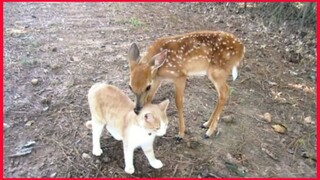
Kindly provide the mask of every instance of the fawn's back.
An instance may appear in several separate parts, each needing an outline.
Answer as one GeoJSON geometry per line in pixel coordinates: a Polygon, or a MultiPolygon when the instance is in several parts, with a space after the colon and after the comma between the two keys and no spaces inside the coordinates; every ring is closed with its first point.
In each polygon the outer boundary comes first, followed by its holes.
{"type": "Polygon", "coordinates": [[[243,58],[245,49],[243,45],[234,35],[220,31],[200,31],[181,35],[161,38],[154,42],[148,49],[145,56],[142,57],[141,61],[148,61],[156,54],[164,50],[167,50],[167,59],[164,63],[158,70],[158,76],[173,77],[196,75],[205,75],[209,67],[212,67],[229,73],[232,68],[238,65],[239,61],[243,58]]]}

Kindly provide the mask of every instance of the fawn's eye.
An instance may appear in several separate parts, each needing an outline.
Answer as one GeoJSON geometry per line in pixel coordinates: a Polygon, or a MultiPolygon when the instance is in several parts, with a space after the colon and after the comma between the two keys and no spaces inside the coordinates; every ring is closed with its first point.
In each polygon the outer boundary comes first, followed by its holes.
{"type": "Polygon", "coordinates": [[[151,87],[151,85],[148,85],[145,91],[149,91],[151,87]]]}
{"type": "Polygon", "coordinates": [[[132,88],[129,84],[129,88],[132,92],[132,88]]]}

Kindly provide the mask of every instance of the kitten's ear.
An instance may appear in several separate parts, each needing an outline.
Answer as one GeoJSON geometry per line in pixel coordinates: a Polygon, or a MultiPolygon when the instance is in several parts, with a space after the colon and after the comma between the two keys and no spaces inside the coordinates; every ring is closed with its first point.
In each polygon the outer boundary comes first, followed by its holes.
{"type": "Polygon", "coordinates": [[[170,101],[168,99],[166,100],[165,100],[158,105],[162,111],[166,112],[168,106],[170,101]]]}
{"type": "Polygon", "coordinates": [[[144,120],[147,122],[152,123],[154,120],[154,116],[150,113],[146,113],[144,116],[144,120]]]}
{"type": "Polygon", "coordinates": [[[167,50],[163,50],[163,51],[159,53],[152,57],[152,58],[149,63],[152,67],[152,70],[156,70],[161,67],[164,63],[167,57],[167,50]]]}

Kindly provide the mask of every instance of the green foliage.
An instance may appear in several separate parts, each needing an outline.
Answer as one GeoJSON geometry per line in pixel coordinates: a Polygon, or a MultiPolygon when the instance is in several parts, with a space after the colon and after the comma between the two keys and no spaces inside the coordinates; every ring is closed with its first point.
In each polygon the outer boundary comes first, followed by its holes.
{"type": "Polygon", "coordinates": [[[142,22],[139,20],[133,17],[129,19],[129,22],[132,26],[137,27],[142,25],[142,22]]]}

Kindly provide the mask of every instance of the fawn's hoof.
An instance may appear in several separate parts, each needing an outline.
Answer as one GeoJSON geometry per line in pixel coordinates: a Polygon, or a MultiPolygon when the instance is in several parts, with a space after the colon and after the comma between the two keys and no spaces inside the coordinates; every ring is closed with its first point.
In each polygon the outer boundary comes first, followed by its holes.
{"type": "Polygon", "coordinates": [[[181,142],[183,138],[179,137],[180,136],[175,136],[175,139],[176,143],[180,143],[181,142]]]}
{"type": "Polygon", "coordinates": [[[201,129],[206,129],[208,127],[205,127],[202,123],[200,126],[201,129]]]}
{"type": "Polygon", "coordinates": [[[204,136],[203,134],[203,139],[209,139],[209,136],[205,134],[204,136]]]}

